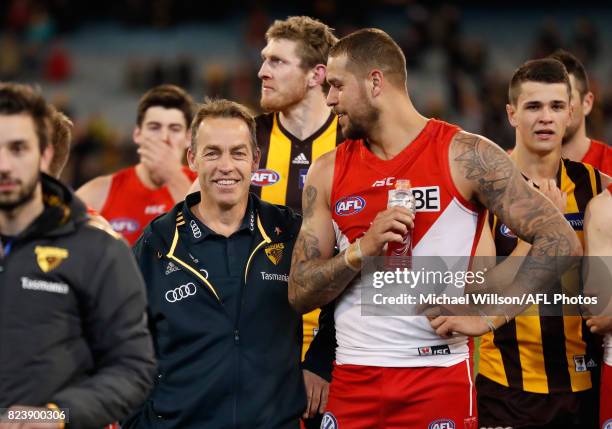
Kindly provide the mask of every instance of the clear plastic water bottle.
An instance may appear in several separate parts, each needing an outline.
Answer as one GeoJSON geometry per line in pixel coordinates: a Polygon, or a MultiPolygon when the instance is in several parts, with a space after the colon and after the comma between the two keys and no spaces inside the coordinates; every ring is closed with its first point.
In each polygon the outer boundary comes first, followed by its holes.
{"type": "MultiPolygon", "coordinates": [[[[403,243],[389,242],[386,254],[386,264],[387,268],[412,268],[412,228],[403,237],[403,243]]],[[[415,199],[412,192],[410,181],[406,179],[398,179],[395,184],[395,189],[389,190],[388,197],[388,208],[399,206],[407,208],[410,212],[414,214],[416,210],[415,199]]]]}

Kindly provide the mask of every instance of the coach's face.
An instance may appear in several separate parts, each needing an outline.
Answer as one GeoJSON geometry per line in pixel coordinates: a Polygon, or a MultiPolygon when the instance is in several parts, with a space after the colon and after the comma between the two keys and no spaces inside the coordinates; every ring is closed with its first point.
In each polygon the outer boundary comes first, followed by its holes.
{"type": "Polygon", "coordinates": [[[345,138],[356,139],[366,138],[378,121],[379,111],[373,106],[366,89],[366,82],[365,77],[360,77],[351,70],[346,54],[335,57],[329,57],[327,65],[327,80],[330,85],[330,89],[327,98],[327,103],[338,116],[338,120],[345,138]]]}
{"type": "Polygon", "coordinates": [[[235,118],[207,118],[198,126],[196,141],[195,152],[190,148],[188,152],[188,159],[191,169],[197,172],[201,189],[202,203],[215,205],[223,210],[227,210],[241,203],[247,202],[251,176],[256,171],[259,160],[259,152],[254,153],[248,126],[243,120],[235,118]]]}
{"type": "Polygon", "coordinates": [[[260,105],[264,110],[277,112],[286,110],[299,103],[306,97],[309,83],[309,72],[302,67],[301,59],[298,55],[298,43],[294,41],[285,39],[271,39],[261,53],[262,64],[257,76],[262,80],[260,105]]]}

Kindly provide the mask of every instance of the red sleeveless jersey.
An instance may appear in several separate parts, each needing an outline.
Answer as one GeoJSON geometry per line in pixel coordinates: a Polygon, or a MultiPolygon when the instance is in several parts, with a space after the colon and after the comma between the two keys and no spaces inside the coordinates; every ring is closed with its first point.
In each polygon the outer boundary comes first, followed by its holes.
{"type": "MultiPolygon", "coordinates": [[[[387,208],[388,191],[393,188],[397,179],[409,179],[416,202],[415,227],[413,233],[413,256],[468,256],[473,255],[485,219],[484,212],[463,198],[452,181],[449,163],[449,147],[453,137],[460,129],[456,126],[431,118],[416,139],[391,160],[382,160],[372,153],[361,140],[356,141],[348,140],[337,147],[330,203],[338,247],[342,250],[366,232],[378,213],[387,208]]],[[[432,330],[427,319],[421,316],[363,317],[359,309],[361,300],[359,288],[364,287],[359,276],[347,289],[339,299],[335,313],[338,346],[337,363],[344,364],[397,367],[406,366],[449,366],[466,358],[468,351],[466,337],[441,338],[432,330]],[[430,350],[443,347],[446,352],[438,356],[424,356],[423,350],[430,350]]]]}
{"type": "Polygon", "coordinates": [[[601,172],[609,176],[612,176],[612,147],[605,144],[605,143],[594,140],[592,140],[588,151],[583,158],[581,162],[590,164],[601,172]]]}
{"type": "MultiPolygon", "coordinates": [[[[100,214],[109,221],[115,231],[121,234],[132,245],[136,242],[143,230],[150,221],[174,207],[175,202],[166,186],[156,189],[151,189],[145,186],[138,177],[134,166],[128,168],[121,170],[113,175],[108,195],[100,214]]],[[[192,182],[198,175],[187,167],[183,167],[183,172],[192,182]]]]}

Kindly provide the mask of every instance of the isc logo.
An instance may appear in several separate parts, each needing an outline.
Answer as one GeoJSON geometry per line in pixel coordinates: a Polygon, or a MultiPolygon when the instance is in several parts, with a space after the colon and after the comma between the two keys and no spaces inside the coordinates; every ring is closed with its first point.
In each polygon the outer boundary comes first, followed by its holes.
{"type": "Polygon", "coordinates": [[[366,203],[362,197],[358,196],[348,196],[342,198],[336,202],[335,209],[336,214],[340,216],[346,216],[355,214],[361,211],[365,207],[366,203]]]}
{"type": "Polygon", "coordinates": [[[429,424],[428,429],[455,429],[455,424],[453,420],[447,419],[439,419],[429,424]]]}
{"type": "Polygon", "coordinates": [[[117,218],[110,221],[113,230],[119,233],[131,233],[137,231],[139,228],[139,223],[133,219],[125,218],[117,218]]]}
{"type": "Polygon", "coordinates": [[[261,187],[266,186],[272,185],[276,183],[280,180],[280,175],[273,170],[267,169],[259,169],[252,175],[251,180],[252,185],[261,187]]]}

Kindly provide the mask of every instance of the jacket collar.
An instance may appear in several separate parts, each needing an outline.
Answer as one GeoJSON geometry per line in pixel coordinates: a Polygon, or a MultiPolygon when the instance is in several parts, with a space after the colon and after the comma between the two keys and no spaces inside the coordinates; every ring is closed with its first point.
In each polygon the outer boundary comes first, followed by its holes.
{"type": "Polygon", "coordinates": [[[17,241],[32,239],[45,236],[50,237],[58,236],[67,234],[75,230],[77,224],[87,220],[87,215],[85,206],[65,185],[48,175],[41,173],[41,181],[44,205],[44,210],[29,226],[16,237],[17,241]]]}

